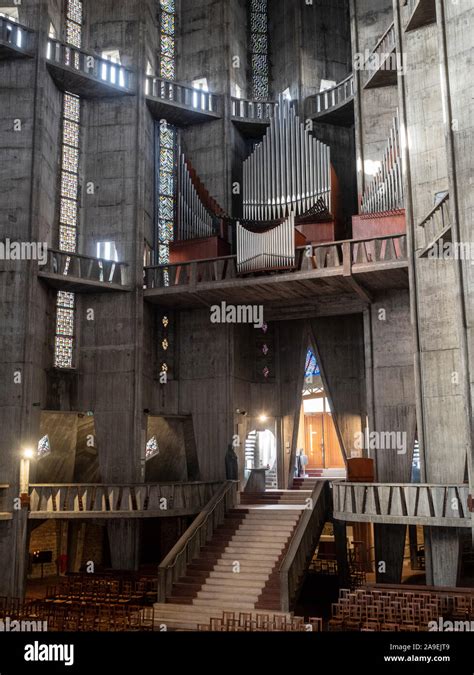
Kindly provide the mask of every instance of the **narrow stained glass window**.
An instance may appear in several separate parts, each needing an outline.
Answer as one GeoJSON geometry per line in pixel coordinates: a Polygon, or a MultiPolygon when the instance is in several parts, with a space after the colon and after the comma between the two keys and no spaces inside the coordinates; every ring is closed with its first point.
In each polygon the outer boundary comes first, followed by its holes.
{"type": "MultiPolygon", "coordinates": [[[[59,250],[65,253],[75,253],[77,249],[77,240],[79,177],[80,110],[80,98],[76,95],[66,92],[63,96],[63,119],[61,145],[61,173],[60,177],[61,195],[59,207],[59,250]]],[[[74,338],[75,298],[73,293],[59,291],[57,295],[56,332],[54,350],[54,365],[58,368],[74,368],[74,338]]],[[[83,4],[80,0],[66,0],[66,13],[65,42],[79,49],[82,45],[83,4]]],[[[79,68],[79,53],[66,48],[66,64],[79,68]]],[[[63,274],[69,274],[71,267],[71,258],[67,258],[63,274]]]]}
{"type": "Polygon", "coordinates": [[[255,100],[268,100],[270,95],[269,90],[270,70],[268,50],[268,23],[267,4],[266,0],[249,0],[249,31],[250,63],[252,83],[252,98],[255,100]]]}

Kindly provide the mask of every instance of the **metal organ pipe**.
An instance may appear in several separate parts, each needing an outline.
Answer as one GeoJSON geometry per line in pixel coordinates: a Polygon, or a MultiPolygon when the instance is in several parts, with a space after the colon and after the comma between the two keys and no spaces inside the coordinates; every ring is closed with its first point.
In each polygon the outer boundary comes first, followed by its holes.
{"type": "Polygon", "coordinates": [[[252,232],[238,222],[236,227],[237,269],[238,273],[248,273],[271,269],[288,269],[294,267],[295,261],[295,213],[291,213],[284,222],[265,232],[252,232]]]}
{"type": "Polygon", "coordinates": [[[361,213],[373,213],[390,211],[404,208],[404,198],[402,174],[402,158],[400,140],[400,131],[398,111],[392,125],[380,168],[366,188],[361,201],[361,213]]]}
{"type": "Polygon", "coordinates": [[[178,216],[177,231],[177,240],[184,240],[208,237],[215,234],[215,230],[213,217],[201,200],[194,185],[183,153],[179,153],[178,178],[178,188],[177,211],[178,216]]]}
{"type": "Polygon", "coordinates": [[[270,126],[262,142],[258,144],[251,155],[244,163],[244,218],[250,220],[268,220],[286,218],[292,211],[297,215],[303,215],[322,198],[329,212],[331,207],[330,152],[329,147],[313,138],[299,118],[290,103],[280,97],[275,116],[271,119],[270,126]]]}

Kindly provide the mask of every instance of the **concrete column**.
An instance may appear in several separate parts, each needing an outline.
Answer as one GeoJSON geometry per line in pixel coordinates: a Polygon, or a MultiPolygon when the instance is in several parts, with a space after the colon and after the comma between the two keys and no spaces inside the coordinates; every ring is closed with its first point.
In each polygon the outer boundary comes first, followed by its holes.
{"type": "Polygon", "coordinates": [[[406,526],[402,525],[396,525],[374,524],[375,550],[375,563],[376,579],[377,583],[385,583],[400,584],[402,579],[403,562],[406,534],[406,526]]]}
{"type": "Polygon", "coordinates": [[[425,529],[425,553],[426,577],[426,583],[436,586],[447,587],[455,587],[458,582],[460,567],[460,556],[461,552],[460,533],[456,528],[431,527],[425,529]],[[427,548],[430,554],[426,556],[427,548]]]}

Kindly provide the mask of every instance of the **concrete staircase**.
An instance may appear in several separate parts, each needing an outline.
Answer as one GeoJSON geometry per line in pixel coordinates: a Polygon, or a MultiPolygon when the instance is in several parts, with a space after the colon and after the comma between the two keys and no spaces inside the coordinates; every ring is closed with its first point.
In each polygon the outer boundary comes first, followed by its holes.
{"type": "Polygon", "coordinates": [[[210,618],[222,616],[223,611],[248,612],[253,614],[267,610],[273,613],[280,613],[280,590],[279,567],[286,553],[290,541],[310,493],[272,490],[267,492],[253,495],[241,494],[241,505],[227,513],[224,523],[217,528],[210,542],[201,549],[200,557],[187,566],[186,575],[173,585],[171,594],[165,603],[155,605],[155,624],[166,625],[168,630],[196,630],[199,623],[209,623],[210,618]]]}

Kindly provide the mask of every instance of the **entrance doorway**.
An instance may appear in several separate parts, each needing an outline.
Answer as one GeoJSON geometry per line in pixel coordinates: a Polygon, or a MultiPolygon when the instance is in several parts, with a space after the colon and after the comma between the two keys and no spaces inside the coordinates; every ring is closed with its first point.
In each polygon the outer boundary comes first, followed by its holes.
{"type": "MultiPolygon", "coordinates": [[[[305,442],[304,447],[308,460],[307,469],[315,469],[345,468],[336,431],[331,411],[323,409],[323,412],[304,412],[305,442]]],[[[327,405],[327,399],[324,398],[317,402],[325,409],[327,405]]]]}
{"type": "Polygon", "coordinates": [[[322,380],[319,365],[313,351],[309,349],[307,355],[305,370],[305,379],[300,416],[298,440],[298,448],[308,459],[303,473],[311,475],[318,475],[321,471],[330,470],[345,470],[345,464],[333,416],[333,411],[322,380]]]}

